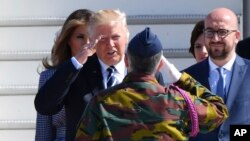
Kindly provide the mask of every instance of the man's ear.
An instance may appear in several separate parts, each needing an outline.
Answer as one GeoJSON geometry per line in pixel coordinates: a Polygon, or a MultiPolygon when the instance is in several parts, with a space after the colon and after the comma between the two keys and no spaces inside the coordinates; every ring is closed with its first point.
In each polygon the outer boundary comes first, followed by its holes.
{"type": "Polygon", "coordinates": [[[240,42],[240,32],[238,30],[235,34],[237,40],[237,44],[239,40],[240,42]]]}

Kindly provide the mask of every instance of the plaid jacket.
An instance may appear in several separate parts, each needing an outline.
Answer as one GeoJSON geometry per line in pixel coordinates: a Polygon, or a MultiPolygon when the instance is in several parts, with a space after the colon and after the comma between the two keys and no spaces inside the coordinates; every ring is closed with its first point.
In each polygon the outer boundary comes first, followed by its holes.
{"type": "MultiPolygon", "coordinates": [[[[42,115],[38,113],[37,112],[36,127],[35,141],[64,141],[65,139],[65,109],[63,108],[60,112],[52,116],[42,115]]],[[[51,70],[46,70],[41,73],[39,80],[39,88],[43,86],[48,79],[54,74],[55,70],[49,69],[51,70]]]]}
{"type": "MultiPolygon", "coordinates": [[[[150,75],[138,75],[128,74],[121,84],[106,90],[102,92],[91,100],[86,109],[77,132],[77,141],[99,140],[116,141],[154,141],[158,140],[171,141],[179,140],[184,141],[189,139],[191,127],[186,103],[184,99],[176,88],[170,86],[165,88],[158,84],[154,77],[150,75]]],[[[221,124],[228,116],[228,112],[226,107],[221,98],[212,93],[207,89],[188,75],[189,74],[184,73],[181,78],[176,84],[181,88],[188,91],[190,97],[194,103],[198,114],[200,132],[205,133],[213,130],[221,124]]]]}

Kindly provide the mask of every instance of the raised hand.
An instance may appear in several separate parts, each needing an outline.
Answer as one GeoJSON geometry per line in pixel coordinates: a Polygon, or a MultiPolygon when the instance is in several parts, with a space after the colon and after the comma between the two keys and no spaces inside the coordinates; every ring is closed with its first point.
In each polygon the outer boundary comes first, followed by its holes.
{"type": "Polygon", "coordinates": [[[75,57],[79,63],[84,64],[87,60],[88,57],[93,55],[96,51],[95,47],[98,43],[103,37],[103,35],[99,35],[101,36],[98,36],[98,38],[92,41],[87,44],[85,44],[79,52],[79,53],[76,54],[75,57]]]}
{"type": "Polygon", "coordinates": [[[160,70],[165,78],[163,79],[166,80],[166,83],[173,83],[179,80],[182,74],[178,71],[178,69],[163,56],[162,57],[160,66],[160,70]]]}

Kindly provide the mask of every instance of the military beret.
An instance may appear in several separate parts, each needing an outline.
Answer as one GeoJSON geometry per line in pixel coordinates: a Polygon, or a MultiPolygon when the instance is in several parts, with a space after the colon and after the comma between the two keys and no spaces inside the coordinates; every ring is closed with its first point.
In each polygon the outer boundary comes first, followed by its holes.
{"type": "Polygon", "coordinates": [[[143,31],[134,36],[131,40],[128,45],[128,51],[134,55],[138,56],[139,57],[146,58],[151,57],[155,55],[163,50],[162,45],[156,34],[153,33],[149,27],[146,27],[143,31]]]}

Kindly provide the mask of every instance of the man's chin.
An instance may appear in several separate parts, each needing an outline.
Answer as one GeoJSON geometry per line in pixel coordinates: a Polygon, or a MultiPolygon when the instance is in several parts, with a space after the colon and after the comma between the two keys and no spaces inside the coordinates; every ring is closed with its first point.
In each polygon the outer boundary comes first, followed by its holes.
{"type": "Polygon", "coordinates": [[[215,60],[224,60],[225,58],[225,56],[224,56],[220,54],[221,55],[211,55],[209,56],[215,60]]]}
{"type": "Polygon", "coordinates": [[[121,60],[120,58],[116,57],[111,57],[113,58],[109,58],[106,62],[107,66],[108,64],[109,66],[118,64],[121,60]]]}

